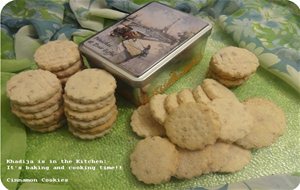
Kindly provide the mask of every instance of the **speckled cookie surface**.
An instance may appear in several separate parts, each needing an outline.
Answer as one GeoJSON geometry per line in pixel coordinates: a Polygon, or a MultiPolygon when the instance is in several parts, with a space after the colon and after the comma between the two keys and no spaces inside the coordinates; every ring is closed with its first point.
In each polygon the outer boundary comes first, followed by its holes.
{"type": "Polygon", "coordinates": [[[219,98],[230,98],[237,99],[234,93],[230,90],[215,80],[213,79],[204,79],[201,85],[201,86],[203,90],[206,94],[211,100],[219,98]]]}
{"type": "Polygon", "coordinates": [[[181,104],[193,102],[196,102],[193,95],[192,91],[189,89],[184,89],[180,91],[180,93],[179,91],[177,95],[178,103],[181,104]]]}
{"type": "Polygon", "coordinates": [[[165,120],[168,114],[165,108],[164,103],[167,96],[166,94],[158,94],[154,96],[150,99],[149,106],[150,104],[150,110],[153,117],[156,121],[162,125],[164,125],[165,120]]]}
{"type": "Polygon", "coordinates": [[[199,85],[195,88],[194,88],[192,92],[196,102],[199,103],[209,103],[210,101],[210,100],[206,94],[203,90],[201,86],[202,85],[199,85]]]}
{"type": "Polygon", "coordinates": [[[165,124],[166,133],[170,140],[181,148],[185,148],[190,150],[194,150],[201,149],[210,144],[214,144],[219,136],[220,130],[220,124],[218,116],[211,108],[204,104],[192,103],[182,104],[167,117],[165,124]]]}
{"type": "Polygon", "coordinates": [[[222,78],[235,79],[239,78],[243,78],[250,75],[255,72],[258,66],[259,66],[259,62],[256,56],[251,52],[246,49],[234,47],[233,46],[229,46],[220,50],[211,58],[210,65],[211,69],[220,76],[222,76],[222,78]]]}
{"type": "Polygon", "coordinates": [[[235,142],[235,141],[244,137],[250,132],[250,129],[253,124],[253,119],[251,115],[250,115],[243,104],[236,100],[232,99],[223,98],[219,98],[212,101],[210,105],[211,105],[213,109],[218,115],[221,123],[220,134],[220,139],[227,142],[235,142]]]}
{"type": "Polygon", "coordinates": [[[98,102],[106,98],[114,93],[116,86],[116,82],[113,76],[107,72],[103,70],[97,69],[85,69],[71,76],[67,82],[65,88],[65,93],[68,98],[76,102],[85,104],[94,103],[98,102]]]}
{"type": "Polygon", "coordinates": [[[209,170],[209,166],[211,159],[210,155],[211,155],[209,151],[205,148],[201,150],[192,151],[184,149],[179,148],[178,150],[179,154],[179,164],[176,172],[175,177],[181,179],[190,179],[194,177],[199,176],[208,172],[209,170]]]}
{"type": "Polygon", "coordinates": [[[20,105],[34,105],[46,101],[62,88],[60,83],[56,76],[50,72],[38,69],[39,70],[31,70],[25,71],[15,75],[7,82],[6,91],[7,95],[11,101],[15,104],[20,105]]]}
{"type": "Polygon", "coordinates": [[[59,78],[65,78],[70,76],[81,70],[81,69],[83,66],[83,64],[81,60],[78,61],[69,67],[63,70],[55,72],[52,72],[59,78]]]}
{"type": "Polygon", "coordinates": [[[113,95],[111,95],[104,99],[96,103],[84,104],[78,103],[71,100],[65,95],[63,96],[64,100],[65,106],[71,109],[72,110],[79,112],[85,112],[94,111],[102,108],[110,104],[114,104],[116,101],[115,96],[113,95]]]}
{"type": "Polygon", "coordinates": [[[63,70],[69,67],[75,63],[80,60],[80,55],[77,44],[71,41],[65,40],[58,40],[54,41],[51,41],[39,47],[36,51],[34,55],[34,59],[36,62],[39,68],[50,71],[58,71],[63,70]]]}
{"type": "Polygon", "coordinates": [[[237,141],[236,143],[244,147],[249,149],[254,148],[259,148],[271,145],[273,143],[284,133],[286,126],[286,121],[284,112],[275,104],[267,99],[257,98],[252,98],[245,101],[244,104],[247,110],[253,117],[253,124],[250,128],[250,132],[243,138],[237,141]]]}
{"type": "Polygon", "coordinates": [[[169,181],[171,177],[175,174],[178,164],[178,152],[173,144],[164,138],[158,137],[147,137],[146,139],[139,141],[130,157],[130,165],[132,173],[136,176],[138,180],[143,182],[147,184],[157,184],[169,181]]]}
{"type": "Polygon", "coordinates": [[[142,137],[159,136],[163,136],[165,135],[165,131],[164,127],[157,122],[153,117],[150,111],[150,109],[149,102],[148,104],[140,106],[134,111],[131,117],[131,121],[130,125],[131,125],[133,131],[138,135],[142,137]]]}
{"type": "Polygon", "coordinates": [[[177,98],[177,93],[171,93],[173,94],[169,94],[166,98],[164,102],[165,109],[166,109],[168,113],[172,112],[175,108],[176,109],[179,105],[177,98]]]}
{"type": "Polygon", "coordinates": [[[210,151],[211,159],[209,167],[210,172],[235,172],[240,170],[244,168],[250,162],[251,158],[251,152],[238,146],[232,144],[228,144],[219,142],[217,144],[211,145],[207,147],[207,151],[210,151]]]}

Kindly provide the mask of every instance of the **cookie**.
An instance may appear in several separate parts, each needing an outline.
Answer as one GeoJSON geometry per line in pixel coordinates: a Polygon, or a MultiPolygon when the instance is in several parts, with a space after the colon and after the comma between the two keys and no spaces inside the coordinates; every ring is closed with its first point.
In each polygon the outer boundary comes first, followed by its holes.
{"type": "Polygon", "coordinates": [[[98,119],[104,116],[114,109],[116,109],[116,107],[114,103],[112,103],[100,109],[92,111],[86,112],[79,112],[72,110],[67,107],[64,108],[65,113],[69,120],[70,119],[82,121],[84,121],[88,122],[89,121],[98,119]]]}
{"type": "Polygon", "coordinates": [[[79,71],[80,71],[83,66],[83,64],[81,60],[78,61],[69,67],[63,70],[55,72],[53,72],[59,79],[62,78],[70,77],[72,75],[79,71]]]}
{"type": "Polygon", "coordinates": [[[153,117],[159,124],[164,125],[165,120],[167,116],[167,112],[164,105],[164,102],[167,96],[168,95],[162,94],[158,94],[154,96],[150,99],[149,106],[150,104],[150,110],[153,117]]]}
{"type": "Polygon", "coordinates": [[[86,140],[91,140],[102,137],[107,134],[111,131],[111,128],[107,129],[106,130],[96,134],[84,134],[74,130],[73,128],[68,128],[71,133],[75,136],[81,139],[86,140]]]}
{"type": "Polygon", "coordinates": [[[96,103],[86,104],[82,104],[75,102],[71,100],[65,95],[63,96],[64,100],[65,106],[72,110],[79,112],[85,112],[94,111],[102,108],[110,104],[115,104],[116,100],[114,95],[111,95],[103,100],[96,103]]]}
{"type": "Polygon", "coordinates": [[[64,122],[61,122],[54,124],[50,126],[42,128],[36,128],[30,127],[29,126],[30,130],[42,133],[45,133],[55,131],[55,130],[64,126],[64,122]]]}
{"type": "Polygon", "coordinates": [[[203,90],[201,86],[202,85],[199,85],[195,88],[194,88],[192,92],[195,100],[198,103],[204,103],[206,104],[210,102],[210,100],[206,94],[203,90]]]}
{"type": "Polygon", "coordinates": [[[220,142],[217,142],[216,144],[208,146],[205,150],[210,152],[210,158],[209,171],[212,172],[219,172],[230,173],[238,171],[242,169],[248,164],[250,163],[251,157],[251,152],[248,150],[242,148],[233,144],[228,144],[220,142]]]}
{"type": "Polygon", "coordinates": [[[243,138],[236,141],[237,144],[244,147],[248,149],[265,147],[270,145],[275,142],[278,138],[280,136],[284,133],[286,126],[286,121],[284,112],[275,104],[268,100],[260,98],[251,98],[244,102],[246,109],[252,116],[254,121],[250,128],[250,132],[243,138]]]}
{"type": "Polygon", "coordinates": [[[91,128],[84,129],[80,128],[77,128],[73,126],[69,123],[68,124],[69,128],[73,128],[73,131],[75,131],[82,134],[88,134],[92,135],[100,133],[106,130],[111,127],[112,127],[113,123],[116,121],[117,115],[118,114],[113,114],[111,118],[109,118],[109,120],[105,123],[95,127],[91,128]]]}
{"type": "Polygon", "coordinates": [[[75,120],[68,118],[68,121],[72,126],[76,128],[87,129],[96,127],[105,123],[112,117],[115,115],[117,115],[118,112],[116,108],[112,108],[114,109],[102,117],[99,118],[99,119],[88,121],[81,121],[75,120]]]}
{"type": "Polygon", "coordinates": [[[23,106],[17,105],[12,103],[12,105],[13,107],[21,112],[26,113],[36,113],[44,110],[56,104],[60,101],[62,100],[62,91],[60,90],[49,99],[45,101],[35,105],[23,106]]]}
{"type": "Polygon", "coordinates": [[[201,150],[199,150],[193,151],[179,148],[178,150],[179,154],[179,163],[178,167],[176,171],[175,177],[181,179],[190,179],[197,176],[208,173],[209,171],[209,166],[211,161],[210,152],[205,148],[201,150]]]}
{"type": "Polygon", "coordinates": [[[22,106],[35,105],[42,102],[46,101],[59,91],[63,90],[59,81],[55,75],[48,71],[37,69],[39,70],[32,70],[24,71],[15,75],[7,82],[6,91],[8,97],[11,101],[14,104],[22,106]]]}
{"type": "Polygon", "coordinates": [[[62,104],[62,102],[61,102],[54,104],[55,105],[49,107],[42,111],[35,113],[25,113],[20,111],[13,106],[12,107],[11,109],[12,113],[13,113],[20,118],[29,120],[32,119],[40,119],[48,116],[55,112],[55,111],[59,109],[59,108],[62,104]]]}
{"type": "Polygon", "coordinates": [[[64,117],[64,108],[61,106],[59,109],[50,115],[46,117],[39,119],[34,119],[30,120],[22,119],[21,120],[25,125],[29,125],[30,127],[30,125],[41,126],[47,125],[52,123],[63,119],[64,117]]]}
{"type": "Polygon", "coordinates": [[[237,98],[233,92],[218,82],[212,79],[206,79],[202,82],[201,86],[203,90],[209,98],[210,99],[212,100],[220,98],[224,98],[237,99],[237,98]]]}
{"type": "Polygon", "coordinates": [[[139,141],[130,157],[130,165],[132,173],[136,176],[138,180],[143,182],[147,184],[158,184],[169,181],[171,176],[175,175],[178,164],[178,152],[173,144],[167,139],[155,136],[157,137],[148,137],[143,140],[139,141]]]}
{"type": "Polygon", "coordinates": [[[163,136],[165,135],[165,131],[164,127],[157,122],[152,116],[150,109],[149,102],[148,104],[138,107],[133,113],[131,117],[131,121],[130,125],[131,125],[133,131],[139,136],[144,137],[159,136],[163,136]]]}
{"type": "Polygon", "coordinates": [[[259,62],[257,57],[251,52],[246,49],[230,46],[222,49],[217,52],[211,59],[210,64],[210,68],[213,72],[217,74],[223,78],[232,80],[235,79],[246,78],[244,77],[249,76],[256,71],[257,67],[259,66],[259,62]]]}
{"type": "Polygon", "coordinates": [[[208,75],[212,78],[214,79],[223,85],[229,88],[231,88],[239,86],[246,82],[250,77],[251,76],[247,76],[243,78],[231,80],[222,78],[220,77],[216,74],[210,71],[208,75]]]}
{"type": "Polygon", "coordinates": [[[170,140],[181,148],[185,148],[191,150],[197,150],[201,149],[210,144],[214,144],[219,136],[220,130],[220,124],[218,116],[210,107],[204,104],[192,103],[185,104],[181,104],[177,109],[170,113],[166,120],[165,125],[166,133],[170,140]]]}
{"type": "Polygon", "coordinates": [[[177,98],[177,93],[171,93],[173,94],[169,94],[166,98],[164,102],[164,106],[167,111],[167,113],[170,113],[171,112],[179,106],[179,104],[177,98]]]}
{"type": "Polygon", "coordinates": [[[77,44],[71,41],[65,40],[57,40],[55,41],[51,41],[39,47],[36,51],[34,55],[34,59],[36,62],[39,68],[53,72],[55,72],[63,70],[68,68],[80,60],[80,55],[77,44]]]}
{"type": "Polygon", "coordinates": [[[233,99],[224,98],[220,98],[218,99],[214,99],[210,104],[214,111],[218,114],[221,124],[220,136],[219,137],[222,141],[229,142],[234,142],[246,136],[250,131],[250,129],[253,124],[253,119],[251,115],[250,115],[243,104],[238,101],[233,99]]]}
{"type": "Polygon", "coordinates": [[[68,80],[65,87],[65,93],[68,98],[73,101],[79,103],[85,104],[96,103],[106,98],[114,93],[116,86],[116,82],[113,76],[107,72],[103,70],[97,69],[86,69],[72,75],[68,80]]]}
{"type": "Polygon", "coordinates": [[[194,98],[193,94],[190,89],[185,89],[181,90],[179,93],[178,91],[177,97],[178,103],[181,104],[193,102],[196,102],[194,98]]]}

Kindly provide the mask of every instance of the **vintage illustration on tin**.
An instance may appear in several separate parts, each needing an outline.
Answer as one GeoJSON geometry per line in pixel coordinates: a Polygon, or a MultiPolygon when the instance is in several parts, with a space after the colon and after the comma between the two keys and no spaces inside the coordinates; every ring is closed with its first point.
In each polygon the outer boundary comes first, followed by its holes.
{"type": "Polygon", "coordinates": [[[136,76],[140,76],[173,49],[198,32],[205,25],[200,20],[165,6],[157,3],[149,4],[147,9],[140,10],[124,19],[117,24],[101,32],[86,42],[88,46],[99,53],[108,60],[136,76]]]}

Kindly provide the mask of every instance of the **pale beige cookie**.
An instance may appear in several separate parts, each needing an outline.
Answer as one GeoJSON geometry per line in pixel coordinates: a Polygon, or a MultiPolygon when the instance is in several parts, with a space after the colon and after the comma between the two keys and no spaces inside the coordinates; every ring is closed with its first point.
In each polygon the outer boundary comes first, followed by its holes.
{"type": "Polygon", "coordinates": [[[203,90],[209,98],[209,99],[213,100],[219,98],[224,98],[237,99],[237,98],[233,92],[218,82],[213,79],[206,79],[202,82],[201,86],[203,90]]]}
{"type": "Polygon", "coordinates": [[[185,89],[181,90],[179,93],[178,91],[177,98],[179,105],[181,104],[193,102],[193,103],[196,102],[193,95],[192,91],[189,89],[185,89]]]}
{"type": "Polygon", "coordinates": [[[150,110],[153,117],[159,124],[164,125],[165,120],[167,116],[167,112],[164,105],[164,102],[167,96],[166,94],[158,94],[154,96],[150,99],[149,106],[150,104],[150,110]]]}
{"type": "Polygon", "coordinates": [[[221,122],[221,127],[220,134],[219,138],[223,141],[230,142],[235,142],[235,141],[244,137],[250,132],[250,129],[253,124],[253,120],[252,116],[248,113],[244,105],[238,101],[233,99],[223,98],[212,100],[211,105],[213,109],[218,115],[221,122]]]}
{"type": "Polygon", "coordinates": [[[69,123],[68,124],[69,128],[73,128],[73,131],[76,131],[82,134],[88,134],[92,135],[103,132],[103,131],[107,130],[107,129],[112,127],[112,126],[116,120],[117,118],[117,114],[113,114],[113,116],[105,123],[95,127],[86,129],[77,128],[73,126],[69,123]]]}
{"type": "Polygon", "coordinates": [[[110,104],[100,109],[92,111],[86,112],[79,112],[72,110],[67,107],[64,108],[65,112],[66,115],[68,119],[70,119],[82,121],[89,121],[98,119],[104,116],[114,109],[116,109],[116,105],[113,103],[110,104]]]}
{"type": "Polygon", "coordinates": [[[142,137],[159,136],[163,136],[165,135],[165,131],[164,127],[157,122],[152,116],[151,111],[150,113],[150,108],[149,104],[147,104],[139,107],[134,111],[131,117],[131,121],[130,125],[131,125],[133,131],[138,135],[142,137]]]}
{"type": "Polygon", "coordinates": [[[54,71],[52,72],[63,70],[68,68],[80,60],[80,53],[78,49],[78,45],[75,43],[71,41],[65,40],[58,40],[54,41],[51,41],[39,47],[36,51],[34,55],[34,59],[36,62],[39,68],[50,71],[54,71]]]}
{"type": "Polygon", "coordinates": [[[173,94],[169,94],[166,98],[164,102],[164,106],[167,111],[167,113],[170,113],[171,112],[179,106],[179,104],[177,98],[177,93],[171,93],[173,94]]]}
{"type": "Polygon", "coordinates": [[[190,179],[197,176],[208,173],[209,171],[209,165],[211,161],[210,154],[210,152],[205,148],[201,150],[199,150],[193,151],[179,148],[178,150],[179,154],[179,164],[176,172],[175,177],[181,179],[190,179]]]}
{"type": "Polygon", "coordinates": [[[29,105],[34,105],[45,101],[52,97],[55,94],[62,89],[60,82],[54,74],[48,71],[41,70],[32,70],[24,71],[15,75],[7,82],[6,91],[8,97],[12,102],[14,104],[26,106],[29,105]]]}
{"type": "Polygon", "coordinates": [[[284,112],[275,104],[268,100],[260,98],[252,98],[245,101],[244,104],[247,110],[253,117],[254,122],[251,126],[250,131],[245,137],[235,142],[248,149],[255,148],[259,148],[268,146],[275,142],[278,138],[280,136],[284,133],[286,126],[286,121],[284,112]]]}
{"type": "Polygon", "coordinates": [[[74,130],[73,128],[68,128],[71,133],[75,136],[81,139],[86,140],[91,140],[102,137],[107,134],[111,131],[111,128],[107,129],[106,130],[96,134],[84,134],[74,130]]]}
{"type": "Polygon", "coordinates": [[[23,106],[22,106],[15,104],[12,103],[12,106],[21,112],[28,113],[36,113],[45,110],[50,107],[56,104],[62,100],[62,91],[60,90],[49,99],[45,101],[35,105],[23,106]]]}
{"type": "Polygon", "coordinates": [[[147,184],[158,184],[163,183],[169,181],[171,176],[175,175],[178,164],[178,152],[173,144],[166,139],[157,136],[155,137],[147,137],[146,139],[139,141],[130,157],[130,165],[132,173],[136,176],[138,180],[143,182],[147,184]]]}
{"type": "Polygon", "coordinates": [[[76,73],[70,77],[65,87],[65,93],[68,98],[78,103],[86,104],[95,103],[100,101],[115,93],[114,92],[116,87],[116,82],[113,76],[107,72],[103,70],[97,69],[86,69],[76,73]]]}
{"type": "Polygon", "coordinates": [[[210,152],[210,159],[209,171],[212,172],[227,172],[225,173],[232,172],[230,173],[235,172],[243,169],[250,162],[251,158],[251,152],[236,145],[217,142],[216,144],[208,146],[205,150],[210,152]]]}
{"type": "Polygon", "coordinates": [[[77,128],[86,129],[93,128],[97,126],[101,125],[107,122],[113,116],[118,114],[116,107],[111,111],[102,117],[99,118],[99,119],[88,121],[81,121],[70,119],[68,119],[68,121],[73,127],[77,128]]]}
{"type": "Polygon", "coordinates": [[[181,104],[177,109],[170,113],[166,120],[165,125],[166,133],[170,140],[181,148],[185,148],[191,150],[197,150],[201,149],[210,144],[214,144],[219,136],[220,130],[220,124],[218,116],[210,107],[204,104],[193,103],[181,104]]]}
{"type": "Polygon", "coordinates": [[[25,125],[29,125],[30,127],[30,125],[41,126],[50,124],[56,121],[62,120],[64,117],[64,109],[62,105],[59,109],[52,114],[46,117],[39,119],[34,119],[30,120],[22,119],[21,120],[25,125]]]}
{"type": "Polygon", "coordinates": [[[54,125],[58,124],[62,125],[66,124],[66,122],[65,118],[61,118],[61,120],[58,120],[54,121],[51,123],[43,125],[31,125],[24,123],[26,126],[32,129],[41,129],[48,128],[54,125]]]}
{"type": "Polygon", "coordinates": [[[251,76],[247,76],[243,78],[231,80],[222,78],[215,74],[216,73],[210,72],[209,71],[209,75],[214,79],[223,85],[229,88],[231,88],[239,86],[246,82],[250,77],[251,76]]]}
{"type": "Polygon", "coordinates": [[[54,124],[50,126],[43,128],[36,128],[28,127],[33,131],[34,131],[42,133],[52,132],[59,128],[63,127],[64,125],[64,123],[63,122],[59,122],[61,123],[54,124]]]}
{"type": "Polygon", "coordinates": [[[198,85],[197,87],[193,89],[193,94],[194,98],[197,103],[204,103],[206,104],[210,102],[210,100],[206,94],[203,90],[201,86],[202,85],[198,85]]]}
{"type": "Polygon", "coordinates": [[[101,101],[95,103],[87,104],[83,104],[75,102],[71,100],[65,95],[63,96],[64,100],[65,106],[72,110],[79,112],[87,112],[97,110],[102,108],[110,104],[115,104],[116,100],[114,95],[113,94],[109,96],[101,101]]]}
{"type": "Polygon", "coordinates": [[[62,101],[59,102],[44,110],[36,113],[25,113],[18,110],[17,110],[13,105],[11,109],[12,113],[13,113],[20,118],[28,120],[36,119],[40,119],[48,116],[52,114],[62,106],[62,101]]]}
{"type": "Polygon", "coordinates": [[[63,70],[55,72],[52,72],[59,78],[64,78],[69,77],[79,71],[80,71],[83,66],[83,64],[81,60],[81,59],[69,67],[63,70]]]}

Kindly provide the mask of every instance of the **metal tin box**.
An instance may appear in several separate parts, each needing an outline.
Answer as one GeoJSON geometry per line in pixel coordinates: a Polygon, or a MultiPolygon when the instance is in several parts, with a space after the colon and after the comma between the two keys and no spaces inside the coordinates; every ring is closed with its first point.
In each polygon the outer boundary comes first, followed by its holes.
{"type": "Polygon", "coordinates": [[[96,67],[105,69],[114,75],[117,79],[118,91],[136,104],[143,104],[149,101],[149,98],[155,94],[161,93],[187,72],[202,59],[207,39],[211,31],[211,25],[201,19],[179,11],[157,2],[153,2],[146,5],[128,16],[112,26],[105,29],[81,43],[79,48],[88,61],[91,67],[96,67]]]}

